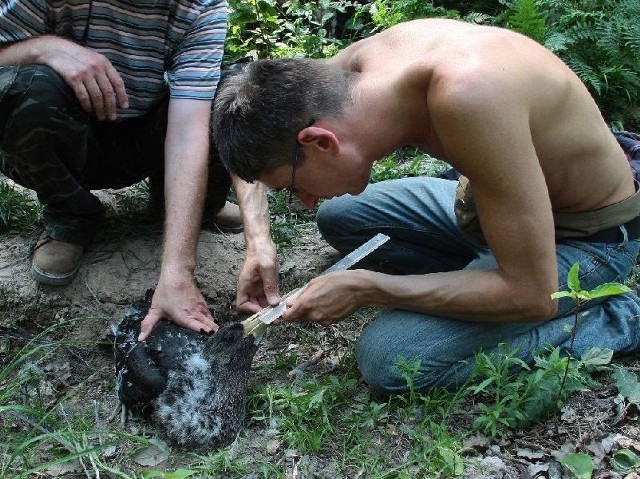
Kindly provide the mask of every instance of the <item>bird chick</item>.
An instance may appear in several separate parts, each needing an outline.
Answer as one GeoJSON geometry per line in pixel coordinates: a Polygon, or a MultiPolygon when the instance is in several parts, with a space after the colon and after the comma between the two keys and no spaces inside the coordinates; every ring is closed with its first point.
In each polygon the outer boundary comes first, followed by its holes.
{"type": "Polygon", "coordinates": [[[167,321],[159,322],[145,342],[137,341],[140,325],[148,310],[151,296],[148,292],[145,301],[133,306],[119,325],[114,329],[114,346],[118,397],[127,411],[147,419],[162,430],[170,442],[178,446],[199,450],[225,447],[235,439],[244,422],[247,384],[253,358],[258,346],[253,336],[245,337],[244,325],[237,323],[223,326],[215,333],[209,336],[187,330],[167,321]]]}

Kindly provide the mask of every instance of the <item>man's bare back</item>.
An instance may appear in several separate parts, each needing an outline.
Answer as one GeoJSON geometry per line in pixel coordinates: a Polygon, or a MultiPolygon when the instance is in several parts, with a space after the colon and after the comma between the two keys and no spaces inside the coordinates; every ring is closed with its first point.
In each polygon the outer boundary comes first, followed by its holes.
{"type": "Polygon", "coordinates": [[[625,155],[611,134],[590,94],[575,74],[555,56],[531,39],[508,30],[491,27],[482,27],[446,19],[424,19],[401,24],[375,36],[353,44],[328,61],[341,68],[356,72],[375,75],[379,84],[405,84],[417,103],[426,104],[430,120],[419,146],[472,177],[477,156],[459,154],[451,145],[453,139],[442,136],[447,129],[441,104],[459,101],[469,104],[482,104],[484,110],[477,113],[487,118],[500,118],[505,122],[503,135],[497,122],[493,132],[494,140],[504,142],[504,158],[494,161],[513,161],[509,168],[513,175],[526,174],[526,168],[519,168],[519,160],[527,161],[527,156],[508,158],[518,151],[512,135],[518,130],[530,137],[535,149],[534,155],[542,170],[553,210],[567,212],[594,210],[626,199],[636,191],[625,155]],[[394,81],[384,82],[379,79],[387,75],[394,81]]]}

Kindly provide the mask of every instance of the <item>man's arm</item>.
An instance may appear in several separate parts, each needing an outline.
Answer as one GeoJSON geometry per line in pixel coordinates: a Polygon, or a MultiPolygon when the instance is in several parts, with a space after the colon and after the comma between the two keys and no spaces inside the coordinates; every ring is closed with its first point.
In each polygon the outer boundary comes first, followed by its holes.
{"type": "Polygon", "coordinates": [[[275,245],[270,237],[268,201],[266,193],[266,188],[261,182],[247,183],[234,176],[233,181],[243,219],[246,248],[246,257],[238,281],[236,304],[237,310],[253,313],[268,305],[277,305],[280,299],[278,291],[278,268],[275,245]]]}
{"type": "Polygon", "coordinates": [[[429,97],[430,112],[435,130],[452,165],[468,177],[473,185],[477,210],[486,239],[498,263],[498,268],[483,270],[466,270],[407,276],[393,276],[362,270],[339,272],[314,279],[284,315],[285,320],[310,320],[325,324],[336,322],[364,305],[406,309],[448,318],[472,321],[543,321],[555,315],[556,305],[549,296],[558,286],[554,230],[551,206],[544,176],[531,138],[526,103],[522,96],[499,84],[469,85],[463,77],[464,83],[450,85],[450,89],[429,97]]]}
{"type": "Polygon", "coordinates": [[[109,60],[103,55],[63,38],[51,35],[43,35],[4,45],[0,49],[0,65],[44,64],[55,70],[67,83],[73,90],[84,110],[88,112],[94,111],[99,120],[109,119],[114,121],[117,117],[116,107],[128,108],[128,99],[125,89],[124,82],[109,60]]]}
{"type": "Polygon", "coordinates": [[[167,318],[180,325],[196,331],[212,332],[218,329],[201,294],[195,285],[193,279],[197,256],[197,246],[206,189],[209,147],[209,122],[211,105],[210,101],[180,99],[171,99],[169,104],[167,136],[165,142],[165,220],[164,243],[160,276],[149,312],[141,326],[140,340],[144,340],[161,318],[167,318]]]}

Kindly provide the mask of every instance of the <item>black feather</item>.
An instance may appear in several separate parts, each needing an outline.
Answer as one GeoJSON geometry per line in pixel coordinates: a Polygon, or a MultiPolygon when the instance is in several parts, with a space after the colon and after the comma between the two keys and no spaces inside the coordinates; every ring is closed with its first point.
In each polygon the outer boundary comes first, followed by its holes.
{"type": "Polygon", "coordinates": [[[145,342],[137,342],[140,325],[149,308],[152,292],[148,292],[144,301],[132,306],[116,329],[114,343],[118,397],[127,410],[148,419],[162,430],[172,443],[194,449],[215,448],[224,447],[233,441],[242,427],[244,420],[247,383],[253,358],[258,346],[252,337],[245,338],[243,326],[237,323],[224,326],[211,336],[193,332],[166,321],[159,322],[145,342]]]}

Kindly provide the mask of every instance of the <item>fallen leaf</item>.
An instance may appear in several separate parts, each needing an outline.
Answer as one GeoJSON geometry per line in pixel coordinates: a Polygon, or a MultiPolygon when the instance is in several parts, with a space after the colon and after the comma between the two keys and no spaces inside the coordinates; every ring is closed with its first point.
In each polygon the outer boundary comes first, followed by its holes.
{"type": "Polygon", "coordinates": [[[582,453],[570,453],[563,458],[560,463],[579,479],[591,479],[593,473],[594,467],[591,457],[582,453]]]}
{"type": "Polygon", "coordinates": [[[540,451],[536,451],[526,448],[517,448],[517,456],[522,457],[528,459],[540,459],[545,457],[546,455],[545,453],[540,451]]]}
{"type": "Polygon", "coordinates": [[[635,374],[627,369],[622,367],[616,367],[612,376],[620,393],[630,402],[640,407],[640,382],[635,374]]]}

